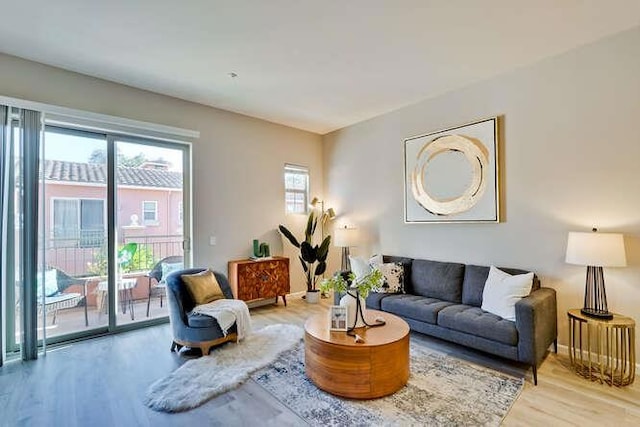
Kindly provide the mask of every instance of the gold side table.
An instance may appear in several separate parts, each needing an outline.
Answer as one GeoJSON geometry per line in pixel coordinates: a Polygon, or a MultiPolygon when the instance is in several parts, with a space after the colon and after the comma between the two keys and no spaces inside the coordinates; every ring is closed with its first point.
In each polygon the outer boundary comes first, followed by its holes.
{"type": "Polygon", "coordinates": [[[572,309],[567,312],[569,323],[569,354],[571,366],[576,373],[593,381],[598,381],[617,386],[625,386],[634,382],[635,376],[635,322],[632,318],[617,314],[610,320],[603,320],[587,316],[581,313],[580,309],[572,309]]]}

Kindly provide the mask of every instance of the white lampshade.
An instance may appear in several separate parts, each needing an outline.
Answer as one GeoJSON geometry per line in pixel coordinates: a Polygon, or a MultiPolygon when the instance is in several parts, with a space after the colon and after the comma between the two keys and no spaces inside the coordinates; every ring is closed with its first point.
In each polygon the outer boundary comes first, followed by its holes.
{"type": "Polygon", "coordinates": [[[336,228],[334,232],[333,239],[334,246],[341,247],[352,247],[357,246],[357,228],[336,228]]]}
{"type": "Polygon", "coordinates": [[[566,254],[566,262],[572,264],[587,266],[610,267],[621,267],[626,266],[626,258],[623,235],[618,233],[580,232],[569,232],[566,254]]]}

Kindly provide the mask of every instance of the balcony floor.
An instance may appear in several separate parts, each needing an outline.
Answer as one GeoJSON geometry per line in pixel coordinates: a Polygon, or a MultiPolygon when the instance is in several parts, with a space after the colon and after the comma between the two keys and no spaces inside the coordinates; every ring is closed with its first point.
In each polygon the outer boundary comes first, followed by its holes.
{"type": "MultiPolygon", "coordinates": [[[[53,313],[48,313],[47,318],[46,333],[48,338],[79,332],[96,328],[105,327],[108,325],[108,315],[100,310],[95,306],[87,306],[88,327],[85,325],[84,306],[75,307],[58,311],[55,324],[53,324],[53,313]]],[[[160,296],[151,298],[149,317],[146,316],[147,303],[147,299],[139,299],[134,301],[134,319],[133,321],[128,307],[126,313],[122,313],[121,307],[119,305],[116,320],[117,325],[124,325],[156,318],[168,316],[167,298],[163,298],[163,307],[160,307],[160,296]]],[[[41,318],[40,317],[38,333],[40,339],[42,336],[41,318]]]]}

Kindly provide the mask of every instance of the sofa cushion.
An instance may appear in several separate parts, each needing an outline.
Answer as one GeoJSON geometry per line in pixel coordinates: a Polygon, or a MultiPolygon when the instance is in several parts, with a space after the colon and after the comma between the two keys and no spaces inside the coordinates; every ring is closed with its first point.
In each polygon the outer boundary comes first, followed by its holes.
{"type": "Polygon", "coordinates": [[[385,293],[371,292],[370,292],[366,299],[366,307],[369,308],[379,310],[381,309],[381,303],[382,299],[392,294],[385,293]]]}
{"type": "Polygon", "coordinates": [[[438,314],[437,324],[442,327],[474,335],[509,345],[518,345],[518,334],[516,328],[515,322],[505,320],[498,316],[487,312],[478,307],[474,307],[467,305],[454,305],[443,308],[438,314]]]}
{"type": "Polygon", "coordinates": [[[458,303],[462,302],[462,288],[465,266],[464,264],[415,259],[412,264],[411,281],[413,293],[420,296],[429,297],[451,302],[458,303]]]}
{"type": "Polygon", "coordinates": [[[401,295],[392,295],[381,300],[381,308],[385,311],[401,316],[434,324],[436,324],[437,320],[438,312],[448,306],[455,305],[453,303],[432,298],[418,296],[414,295],[403,294],[401,295]]]}
{"type": "MultiPolygon", "coordinates": [[[[463,304],[481,307],[484,288],[489,273],[490,267],[471,265],[467,265],[465,268],[462,290],[462,302],[463,304]]],[[[519,269],[498,267],[499,269],[509,274],[514,275],[524,274],[529,271],[519,269]]],[[[539,289],[540,285],[539,279],[534,275],[532,291],[539,289]]]]}
{"type": "Polygon", "coordinates": [[[187,316],[187,323],[189,327],[198,328],[209,328],[219,325],[216,319],[210,316],[199,313],[189,313],[187,316]]]}

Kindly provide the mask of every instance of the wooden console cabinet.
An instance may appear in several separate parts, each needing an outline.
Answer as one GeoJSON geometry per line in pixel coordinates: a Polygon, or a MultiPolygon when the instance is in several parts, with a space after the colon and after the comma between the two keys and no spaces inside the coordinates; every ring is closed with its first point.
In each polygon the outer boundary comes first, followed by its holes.
{"type": "Polygon", "coordinates": [[[247,302],[276,297],[276,304],[280,295],[286,307],[286,294],[290,292],[289,258],[283,257],[272,257],[267,259],[253,260],[247,259],[230,261],[228,264],[229,281],[234,297],[247,302]]]}

